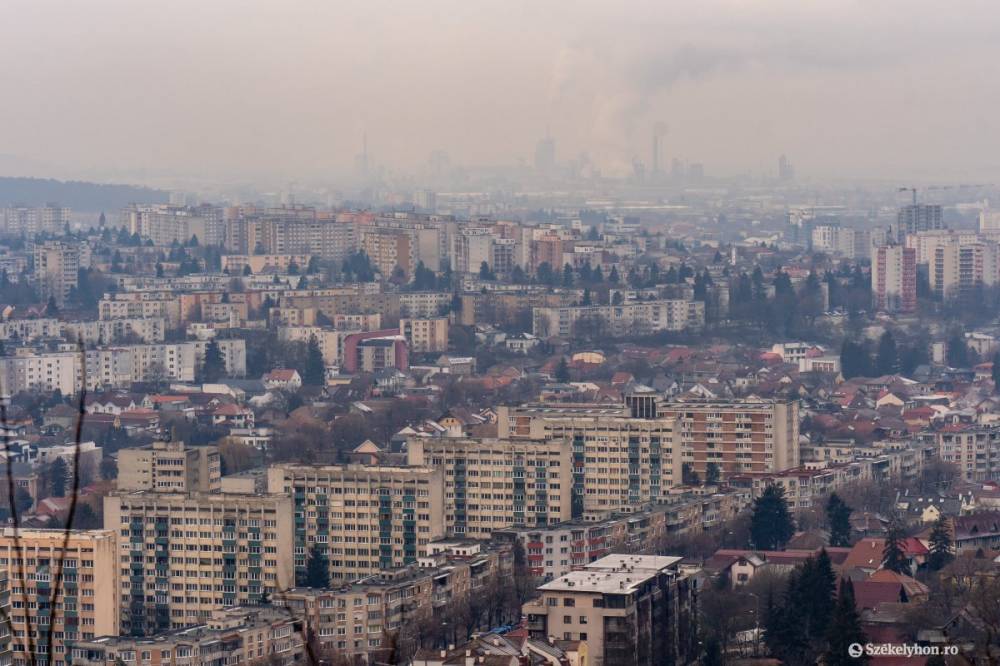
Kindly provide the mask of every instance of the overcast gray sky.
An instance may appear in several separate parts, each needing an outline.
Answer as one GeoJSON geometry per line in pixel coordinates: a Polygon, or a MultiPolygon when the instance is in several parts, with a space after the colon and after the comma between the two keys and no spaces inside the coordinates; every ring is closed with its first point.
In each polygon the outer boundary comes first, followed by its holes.
{"type": "Polygon", "coordinates": [[[653,123],[668,124],[664,155],[704,162],[709,173],[772,172],[778,153],[787,153],[801,172],[821,176],[975,175],[999,171],[1000,6],[995,2],[802,2],[798,1],[590,2],[575,0],[446,0],[341,2],[336,0],[141,0],[66,2],[3,0],[0,11],[0,153],[94,177],[142,170],[223,178],[249,174],[281,178],[314,178],[348,171],[366,130],[374,160],[408,170],[421,164],[435,148],[466,164],[510,164],[532,158],[535,142],[551,127],[560,161],[586,151],[607,172],[626,169],[634,154],[648,161],[653,123]]]}

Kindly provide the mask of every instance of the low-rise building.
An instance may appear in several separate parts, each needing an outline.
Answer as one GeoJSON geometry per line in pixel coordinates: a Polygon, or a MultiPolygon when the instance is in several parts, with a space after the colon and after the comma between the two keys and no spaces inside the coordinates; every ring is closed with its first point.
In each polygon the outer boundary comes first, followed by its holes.
{"type": "Polygon", "coordinates": [[[304,273],[308,267],[312,256],[308,254],[270,254],[236,255],[221,255],[221,271],[230,275],[238,276],[243,274],[248,266],[251,273],[255,274],[264,272],[277,273],[299,272],[304,273]]]}
{"type": "Polygon", "coordinates": [[[485,548],[481,543],[469,544],[459,553],[441,543],[444,551],[419,558],[419,562],[402,568],[382,570],[377,574],[330,589],[294,588],[278,595],[274,603],[286,608],[306,625],[321,649],[329,649],[350,657],[367,659],[369,663],[383,661],[392,645],[391,638],[406,630],[406,625],[435,620],[447,604],[474,595],[495,595],[508,578],[513,566],[513,556],[510,549],[485,548]]]}
{"type": "Polygon", "coordinates": [[[540,596],[523,606],[530,635],[540,639],[578,640],[587,642],[592,664],[596,666],[631,664],[639,666],[667,663],[695,663],[700,653],[697,638],[697,579],[681,569],[679,557],[612,554],[539,587],[540,596]]]}
{"type": "Polygon", "coordinates": [[[291,666],[302,661],[305,655],[302,633],[295,627],[296,619],[278,607],[223,607],[212,611],[205,624],[160,633],[144,638],[108,635],[73,643],[71,664],[75,666],[117,666],[134,664],[164,666],[217,666],[221,664],[245,664],[264,662],[278,666],[291,666]]]}
{"type": "Polygon", "coordinates": [[[533,309],[533,334],[543,338],[558,336],[567,338],[580,335],[620,337],[646,334],[659,331],[679,331],[703,328],[705,323],[705,306],[704,301],[674,299],[670,300],[641,301],[612,305],[575,306],[533,309]]]}

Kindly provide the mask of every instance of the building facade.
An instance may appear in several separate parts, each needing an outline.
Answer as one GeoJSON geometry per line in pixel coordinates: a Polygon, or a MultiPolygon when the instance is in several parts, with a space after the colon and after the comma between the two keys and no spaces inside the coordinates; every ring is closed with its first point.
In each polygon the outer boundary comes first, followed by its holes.
{"type": "Polygon", "coordinates": [[[278,464],[268,469],[268,490],[272,493],[285,493],[294,500],[294,570],[298,580],[304,580],[308,557],[321,553],[327,560],[331,585],[372,575],[379,570],[404,566],[416,562],[418,557],[426,555],[429,542],[444,535],[443,498],[443,475],[440,470],[423,467],[393,467],[383,466],[278,464]]]}
{"type": "Polygon", "coordinates": [[[753,398],[741,400],[697,400],[660,402],[656,405],[657,415],[677,420],[677,441],[683,453],[683,461],[704,480],[714,477],[723,480],[734,474],[753,472],[778,472],[799,466],[799,404],[797,400],[768,399],[753,398]],[[710,473],[710,466],[714,466],[715,473],[710,473]]]}
{"type": "Polygon", "coordinates": [[[572,461],[570,444],[566,439],[541,441],[461,438],[426,438],[414,437],[407,441],[407,462],[411,465],[424,465],[443,471],[444,491],[444,529],[449,535],[487,540],[495,530],[516,526],[546,525],[565,521],[571,517],[572,461]]]}
{"type": "Polygon", "coordinates": [[[580,335],[621,337],[663,331],[678,331],[703,328],[705,323],[705,306],[704,301],[674,299],[670,300],[645,301],[615,305],[599,305],[552,308],[533,308],[533,331],[535,335],[546,338],[554,336],[571,337],[580,335]]]}
{"type": "Polygon", "coordinates": [[[78,245],[61,241],[46,241],[40,244],[36,244],[34,248],[34,278],[43,299],[53,298],[58,305],[63,306],[69,293],[78,286],[78,272],[81,264],[80,257],[80,249],[78,245]]]}
{"type": "Polygon", "coordinates": [[[0,541],[0,567],[8,571],[9,592],[12,598],[9,608],[13,665],[22,666],[32,663],[55,666],[69,666],[67,646],[80,640],[87,640],[97,636],[117,633],[119,616],[118,595],[118,544],[114,530],[72,530],[65,548],[66,533],[60,529],[24,529],[4,528],[0,541]],[[58,602],[53,606],[51,599],[60,568],[62,572],[58,602]],[[50,628],[52,632],[52,645],[46,644],[50,628]],[[36,660],[32,661],[30,651],[35,652],[36,660]],[[26,608],[24,603],[25,595],[29,600],[26,608]]]}
{"type": "Polygon", "coordinates": [[[117,487],[119,491],[194,492],[218,492],[221,487],[221,463],[218,448],[213,446],[186,447],[183,442],[156,442],[147,446],[121,449],[118,453],[118,466],[117,487]]]}
{"type": "Polygon", "coordinates": [[[908,313],[916,311],[917,299],[917,271],[915,250],[901,245],[884,245],[874,249],[872,259],[872,286],[875,308],[879,310],[908,313]]]}
{"type": "Polygon", "coordinates": [[[674,418],[655,414],[633,415],[626,406],[590,405],[553,405],[542,403],[498,408],[498,434],[501,439],[516,438],[569,443],[572,458],[571,505],[570,517],[595,520],[611,511],[626,511],[647,503],[660,501],[666,497],[670,487],[681,482],[681,449],[675,440],[674,418]]]}
{"type": "Polygon", "coordinates": [[[214,493],[161,493],[144,491],[115,493],[104,499],[104,524],[119,533],[121,634],[143,636],[204,623],[217,607],[252,604],[293,585],[293,515],[291,498],[280,495],[251,496],[214,493]]]}
{"type": "Polygon", "coordinates": [[[442,353],[448,351],[448,337],[449,321],[447,317],[434,317],[436,318],[420,319],[400,318],[399,334],[404,337],[411,352],[420,353],[442,353]]]}
{"type": "Polygon", "coordinates": [[[72,649],[72,665],[77,666],[216,666],[223,664],[247,664],[264,662],[278,666],[291,666],[306,657],[302,636],[295,626],[295,619],[282,609],[270,607],[232,607],[215,609],[205,624],[160,633],[144,638],[110,635],[74,643],[72,649]]]}

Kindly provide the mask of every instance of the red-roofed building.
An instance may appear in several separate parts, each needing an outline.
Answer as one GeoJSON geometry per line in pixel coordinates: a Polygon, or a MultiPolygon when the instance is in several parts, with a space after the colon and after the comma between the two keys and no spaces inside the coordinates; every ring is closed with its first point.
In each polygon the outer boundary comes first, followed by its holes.
{"type": "Polygon", "coordinates": [[[166,411],[180,411],[192,405],[187,395],[148,395],[143,402],[143,406],[147,408],[166,411]]]}
{"type": "MultiPolygon", "coordinates": [[[[885,539],[877,538],[864,538],[854,545],[844,562],[842,568],[842,575],[854,577],[858,571],[863,572],[865,576],[871,575],[881,568],[885,546],[885,539]]],[[[924,562],[929,552],[926,546],[918,539],[914,537],[907,537],[901,544],[904,556],[910,561],[911,570],[915,571],[917,566],[924,562]]]]}
{"type": "Polygon", "coordinates": [[[250,428],[254,427],[254,414],[252,410],[246,407],[230,403],[222,405],[215,409],[212,413],[212,421],[214,425],[223,425],[238,428],[250,428]]]}
{"type": "Polygon", "coordinates": [[[296,369],[278,368],[270,371],[262,377],[262,381],[265,387],[269,390],[286,390],[295,391],[302,387],[302,378],[296,369]]]}
{"type": "Polygon", "coordinates": [[[143,408],[138,408],[124,412],[118,416],[118,423],[121,427],[131,431],[144,430],[156,430],[159,426],[160,421],[159,414],[156,410],[143,408]]]}
{"type": "Polygon", "coordinates": [[[622,386],[634,381],[634,377],[631,373],[619,371],[612,376],[611,381],[612,386],[622,386]]]}
{"type": "MultiPolygon", "coordinates": [[[[776,551],[757,551],[742,549],[719,549],[704,564],[705,572],[716,575],[728,575],[733,587],[749,582],[758,571],[768,568],[776,569],[784,571],[802,565],[808,558],[818,556],[823,548],[776,551]]],[[[825,547],[835,571],[839,570],[840,566],[850,551],[849,548],[825,547]]]]}

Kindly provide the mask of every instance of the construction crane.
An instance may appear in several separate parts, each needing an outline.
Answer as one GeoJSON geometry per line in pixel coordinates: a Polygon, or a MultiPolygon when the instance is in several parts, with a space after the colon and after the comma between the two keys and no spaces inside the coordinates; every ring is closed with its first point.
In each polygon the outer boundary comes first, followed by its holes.
{"type": "MultiPolygon", "coordinates": [[[[960,184],[958,185],[932,186],[925,187],[923,191],[940,190],[965,189],[978,189],[995,186],[992,184],[960,184]]],[[[913,205],[917,205],[917,193],[918,189],[915,187],[899,187],[896,192],[911,192],[913,205]]]]}
{"type": "Polygon", "coordinates": [[[912,192],[913,205],[915,206],[917,203],[917,188],[913,187],[901,187],[897,189],[897,192],[903,192],[908,191],[912,192]]]}

